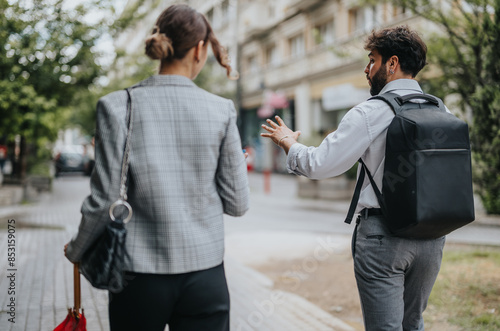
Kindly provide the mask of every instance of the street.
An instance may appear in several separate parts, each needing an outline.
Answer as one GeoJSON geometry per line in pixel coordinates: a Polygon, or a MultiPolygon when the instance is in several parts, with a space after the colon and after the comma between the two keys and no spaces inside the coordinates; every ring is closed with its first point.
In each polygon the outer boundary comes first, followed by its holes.
{"type": "MultiPolygon", "coordinates": [[[[273,231],[277,230],[316,233],[322,233],[351,236],[354,228],[354,222],[350,225],[344,223],[350,201],[329,201],[297,198],[297,187],[294,176],[284,175],[271,175],[271,194],[264,193],[264,178],[258,174],[249,174],[252,202],[251,207],[245,216],[240,219],[227,219],[226,226],[228,234],[235,232],[264,231],[273,231]]],[[[476,214],[476,221],[447,235],[447,243],[458,243],[500,246],[500,218],[494,218],[494,221],[487,224],[483,221],[486,215],[476,214]]]]}
{"type": "MultiPolygon", "coordinates": [[[[231,324],[233,330],[353,330],[352,328],[304,299],[289,293],[274,291],[272,281],[251,267],[269,261],[303,258],[305,262],[313,263],[324,255],[340,250],[348,250],[354,226],[343,223],[349,201],[321,201],[296,198],[297,188],[295,177],[285,175],[271,175],[270,193],[264,193],[264,179],[262,175],[251,173],[249,178],[251,190],[251,208],[246,215],[240,218],[226,217],[226,270],[232,303],[231,324]]],[[[72,175],[55,179],[52,193],[43,195],[37,203],[0,209],[2,224],[0,235],[0,256],[4,256],[0,263],[0,330],[51,330],[65,318],[68,307],[73,306],[72,277],[72,266],[63,256],[63,246],[76,233],[80,218],[79,210],[82,202],[89,192],[89,181],[87,177],[72,175]],[[9,249],[9,239],[14,240],[14,249],[9,249]],[[7,253],[12,251],[16,253],[9,261],[7,253]],[[13,220],[8,228],[8,220],[13,220]]],[[[88,330],[109,330],[107,316],[107,295],[105,291],[93,289],[86,281],[82,281],[82,303],[88,323],[88,330]]],[[[500,245],[500,226],[482,225],[479,221],[448,235],[448,242],[493,245],[500,245]]]]}
{"type": "MultiPolygon", "coordinates": [[[[364,331],[361,297],[368,330],[418,323],[423,309],[426,331],[500,330],[500,94],[500,0],[428,1],[377,1],[291,0],[269,1],[228,0],[96,1],[2,0],[2,16],[0,86],[0,331],[51,331],[65,320],[74,305],[86,315],[86,331],[109,331],[108,306],[120,301],[81,277],[81,306],[73,301],[80,297],[78,269],[64,256],[64,248],[79,231],[82,204],[90,193],[90,177],[94,169],[119,175],[116,170],[130,171],[135,191],[127,242],[136,263],[127,269],[173,272],[170,266],[184,263],[187,275],[163,275],[159,278],[193,279],[208,267],[223,267],[230,296],[230,331],[364,331]],[[352,220],[351,224],[345,223],[353,193],[366,206],[384,208],[362,211],[382,218],[397,210],[399,224],[414,214],[418,219],[436,216],[442,221],[470,220],[475,211],[475,221],[446,236],[444,249],[425,249],[443,241],[400,240],[381,230],[374,218],[352,220]],[[250,185],[250,209],[243,217],[220,216],[219,202],[234,214],[241,214],[241,180],[244,175],[243,153],[250,185]],[[356,162],[361,155],[372,185],[355,190],[356,162]],[[344,171],[343,176],[317,181],[284,173],[288,170],[321,178],[344,171]],[[383,197],[370,191],[383,176],[383,197]],[[391,308],[393,290],[400,299],[397,310],[391,308]],[[435,281],[427,303],[421,299],[435,281]],[[155,176],[166,169],[177,176],[155,176]],[[236,172],[233,178],[226,178],[226,168],[236,172]],[[226,187],[232,197],[219,199],[226,187]]],[[[159,287],[146,283],[154,295],[126,303],[132,314],[120,310],[120,317],[143,323],[148,317],[169,317],[160,303],[160,313],[138,309],[159,296],[174,304],[170,295],[160,295],[159,287]]],[[[106,200],[99,216],[103,226],[123,207],[106,200]]],[[[119,194],[118,177],[98,184],[119,194]]],[[[133,291],[141,278],[128,273],[125,286],[133,291]]],[[[435,235],[440,225],[432,220],[428,226],[435,235]]],[[[195,309],[181,317],[196,319],[195,309]]]]}

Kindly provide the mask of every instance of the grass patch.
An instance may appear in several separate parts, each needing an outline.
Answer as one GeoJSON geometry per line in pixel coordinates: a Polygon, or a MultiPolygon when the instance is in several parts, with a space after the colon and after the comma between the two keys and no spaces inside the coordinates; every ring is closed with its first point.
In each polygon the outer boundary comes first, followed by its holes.
{"type": "Polygon", "coordinates": [[[29,175],[34,175],[38,176],[51,177],[51,173],[50,168],[51,163],[49,162],[40,162],[31,166],[29,170],[29,175]]]}
{"type": "Polygon", "coordinates": [[[443,258],[442,267],[430,297],[427,318],[432,321],[440,318],[434,315],[448,316],[446,321],[465,330],[500,330],[500,247],[487,247],[452,245],[446,245],[443,258]]]}

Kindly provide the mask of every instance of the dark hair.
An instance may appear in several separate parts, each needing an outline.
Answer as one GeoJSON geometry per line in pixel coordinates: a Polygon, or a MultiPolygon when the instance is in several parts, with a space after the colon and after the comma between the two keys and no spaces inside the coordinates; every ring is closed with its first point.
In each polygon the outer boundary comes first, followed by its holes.
{"type": "Polygon", "coordinates": [[[157,20],[156,25],[153,29],[152,34],[146,40],[145,53],[152,59],[158,59],[162,61],[171,61],[174,59],[181,59],[185,57],[188,51],[202,40],[206,43],[210,42],[214,54],[220,65],[226,68],[227,76],[230,77],[231,69],[227,52],[224,47],[221,46],[205,16],[187,5],[181,4],[171,6],[164,10],[157,20]]]}
{"type": "Polygon", "coordinates": [[[394,55],[398,57],[401,69],[405,74],[411,74],[414,78],[418,73],[426,64],[426,59],[427,47],[418,34],[407,26],[397,26],[399,27],[389,28],[377,31],[372,31],[371,35],[367,38],[365,45],[365,50],[376,50],[382,55],[382,63],[385,64],[390,57],[394,55]]]}

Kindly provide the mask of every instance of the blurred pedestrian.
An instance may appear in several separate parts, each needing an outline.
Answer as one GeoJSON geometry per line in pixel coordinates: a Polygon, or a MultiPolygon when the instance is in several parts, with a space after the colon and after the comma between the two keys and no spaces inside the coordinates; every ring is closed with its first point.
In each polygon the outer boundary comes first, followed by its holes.
{"type": "Polygon", "coordinates": [[[5,145],[0,144],[0,173],[4,174],[3,173],[4,166],[7,159],[7,146],[5,145]]]}
{"type": "MultiPolygon", "coordinates": [[[[149,58],[161,60],[159,73],[135,85],[131,91],[133,110],[133,128],[131,140],[128,198],[133,210],[132,220],[126,225],[128,231],[126,246],[132,260],[125,276],[127,284],[122,292],[109,295],[109,314],[111,330],[134,330],[163,331],[167,324],[170,330],[229,330],[229,297],[223,264],[224,246],[223,213],[235,216],[242,216],[248,208],[249,194],[246,164],[236,123],[236,112],[232,101],[214,95],[196,86],[193,81],[206,63],[209,43],[218,62],[230,77],[231,71],[226,51],[219,43],[208,21],[203,15],[186,5],[174,5],[167,8],[158,18],[151,35],[147,38],[145,50],[149,58]]],[[[69,244],[65,253],[70,261],[78,263],[82,255],[102,232],[109,219],[107,215],[109,207],[119,197],[120,172],[127,129],[126,125],[127,95],[126,91],[118,91],[101,98],[97,106],[97,127],[95,141],[95,169],[91,177],[91,194],[82,205],[82,219],[78,233],[69,244]]]]}
{"type": "MultiPolygon", "coordinates": [[[[407,239],[393,236],[387,228],[376,196],[369,180],[365,178],[356,210],[365,217],[359,217],[353,237],[353,250],[354,266],[366,330],[424,330],[423,313],[440,268],[445,237],[428,240],[407,239]]],[[[387,129],[395,115],[388,104],[380,100],[368,100],[354,107],[345,115],[336,131],[328,135],[318,147],[307,147],[297,142],[300,131],[292,132],[280,118],[276,116],[277,124],[270,120],[263,127],[267,132],[260,135],[270,138],[287,153],[287,168],[289,172],[315,179],[320,179],[337,176],[348,170],[360,159],[366,164],[378,187],[382,187],[387,129]]],[[[404,95],[423,92],[414,77],[425,66],[427,47],[416,32],[404,26],[372,32],[365,43],[365,49],[369,51],[369,62],[364,71],[367,78],[372,96],[389,92],[404,95]]]]}

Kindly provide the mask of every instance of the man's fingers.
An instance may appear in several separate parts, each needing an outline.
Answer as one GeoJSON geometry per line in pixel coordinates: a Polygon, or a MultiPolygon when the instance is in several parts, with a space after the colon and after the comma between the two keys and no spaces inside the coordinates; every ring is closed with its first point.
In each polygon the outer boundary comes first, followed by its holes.
{"type": "Polygon", "coordinates": [[[268,119],[265,121],[275,129],[277,129],[279,127],[276,123],[269,119],[268,119]]]}
{"type": "Polygon", "coordinates": [[[269,133],[261,133],[262,138],[263,137],[267,137],[270,138],[271,136],[271,134],[269,133]]]}
{"type": "Polygon", "coordinates": [[[263,124],[262,127],[264,129],[267,131],[272,133],[273,131],[274,133],[274,129],[270,127],[263,124]]]}
{"type": "Polygon", "coordinates": [[[278,116],[275,116],[276,119],[280,126],[285,126],[286,128],[286,125],[282,119],[278,116]]]}

